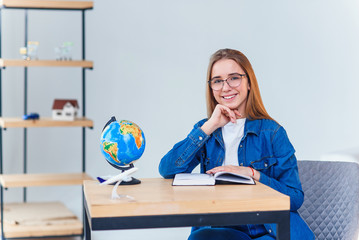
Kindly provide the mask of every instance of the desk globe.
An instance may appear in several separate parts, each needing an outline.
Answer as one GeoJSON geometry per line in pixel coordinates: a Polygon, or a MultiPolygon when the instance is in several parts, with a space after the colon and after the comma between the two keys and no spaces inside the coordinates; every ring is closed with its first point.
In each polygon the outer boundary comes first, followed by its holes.
{"type": "Polygon", "coordinates": [[[145,149],[145,137],[143,132],[139,126],[134,123],[130,121],[126,120],[117,121],[115,117],[112,117],[106,124],[102,131],[100,142],[100,148],[103,155],[108,163],[112,166],[116,168],[121,170],[123,174],[118,175],[118,179],[115,178],[116,176],[112,178],[112,182],[108,180],[103,183],[106,184],[110,184],[121,180],[120,184],[125,185],[132,184],[136,184],[140,183],[140,180],[126,176],[137,170],[137,168],[134,168],[133,162],[139,159],[142,155],[145,149]],[[125,173],[129,173],[126,175],[125,173]]]}

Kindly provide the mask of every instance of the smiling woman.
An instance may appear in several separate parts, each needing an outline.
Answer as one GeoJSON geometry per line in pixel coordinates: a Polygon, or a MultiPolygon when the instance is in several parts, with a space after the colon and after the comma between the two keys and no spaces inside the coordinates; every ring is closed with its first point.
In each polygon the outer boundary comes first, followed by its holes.
{"type": "MultiPolygon", "coordinates": [[[[190,173],[200,163],[201,173],[213,174],[224,171],[236,173],[248,176],[290,197],[291,206],[290,221],[290,229],[291,239],[298,240],[314,239],[313,233],[302,219],[297,212],[303,202],[304,196],[298,174],[297,162],[294,149],[288,138],[285,129],[271,118],[265,109],[260,94],[255,74],[249,61],[245,55],[237,50],[227,49],[222,49],[213,54],[210,60],[207,77],[207,106],[208,118],[197,123],[187,137],[175,145],[161,160],[159,170],[162,176],[166,178],[172,178],[178,173],[190,173]]],[[[276,239],[276,224],[263,224],[257,225],[249,224],[240,226],[220,227],[193,227],[189,240],[253,239],[276,239]]]]}

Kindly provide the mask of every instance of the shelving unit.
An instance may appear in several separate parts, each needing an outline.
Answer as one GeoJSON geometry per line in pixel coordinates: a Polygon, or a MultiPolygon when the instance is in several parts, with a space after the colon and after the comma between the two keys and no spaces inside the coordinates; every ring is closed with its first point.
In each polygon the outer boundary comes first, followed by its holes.
{"type": "Polygon", "coordinates": [[[83,236],[83,223],[60,202],[40,203],[28,203],[26,199],[26,188],[31,187],[45,187],[71,185],[82,185],[83,180],[91,179],[91,177],[85,173],[85,153],[86,133],[85,128],[93,128],[93,121],[86,117],[85,106],[85,70],[93,68],[93,62],[85,59],[85,11],[93,8],[93,1],[70,1],[48,0],[0,0],[0,162],[1,226],[1,239],[26,238],[36,237],[83,236]],[[27,71],[29,67],[77,67],[82,68],[82,116],[73,121],[62,121],[54,120],[50,117],[42,117],[36,120],[24,120],[20,117],[2,117],[2,100],[1,96],[2,76],[2,71],[9,67],[21,67],[25,69],[24,74],[24,114],[27,114],[27,84],[28,80],[27,71]],[[2,22],[1,13],[4,9],[23,9],[25,13],[25,45],[27,44],[28,30],[28,10],[34,9],[41,10],[62,10],[81,11],[82,15],[82,59],[70,61],[44,60],[33,60],[11,59],[2,58],[1,43],[1,26],[2,22]],[[82,127],[82,169],[77,173],[51,173],[31,174],[27,172],[27,128],[37,128],[40,127],[82,127]],[[17,174],[3,174],[3,130],[9,128],[24,128],[24,168],[23,173],[17,174]],[[4,190],[10,188],[24,188],[24,195],[23,202],[19,203],[4,203],[4,190]]]}

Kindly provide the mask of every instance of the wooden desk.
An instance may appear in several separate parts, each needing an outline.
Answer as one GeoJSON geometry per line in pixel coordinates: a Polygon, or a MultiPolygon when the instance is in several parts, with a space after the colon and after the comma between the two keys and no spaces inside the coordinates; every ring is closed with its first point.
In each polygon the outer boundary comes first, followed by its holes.
{"type": "Polygon", "coordinates": [[[115,200],[110,199],[113,186],[99,185],[97,181],[88,180],[84,181],[84,185],[85,239],[91,240],[91,230],[105,230],[128,229],[174,227],[195,226],[223,226],[247,224],[272,223],[277,223],[277,239],[285,240],[290,239],[289,228],[289,218],[290,198],[260,183],[253,185],[227,185],[205,186],[172,186],[172,179],[152,178],[154,179],[141,179],[142,183],[138,185],[118,187],[118,193],[133,196],[133,200],[126,198],[115,200]]]}

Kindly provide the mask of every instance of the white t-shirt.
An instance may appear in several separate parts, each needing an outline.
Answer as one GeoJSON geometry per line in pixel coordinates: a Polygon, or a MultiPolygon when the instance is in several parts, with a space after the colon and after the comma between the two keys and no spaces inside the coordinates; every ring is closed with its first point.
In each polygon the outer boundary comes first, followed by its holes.
{"type": "Polygon", "coordinates": [[[223,167],[225,165],[232,165],[237,166],[239,165],[238,160],[238,148],[241,140],[244,134],[244,130],[245,118],[241,118],[243,119],[237,119],[237,123],[235,124],[231,122],[227,123],[226,125],[222,127],[222,132],[225,148],[225,158],[223,163],[223,167]]]}

